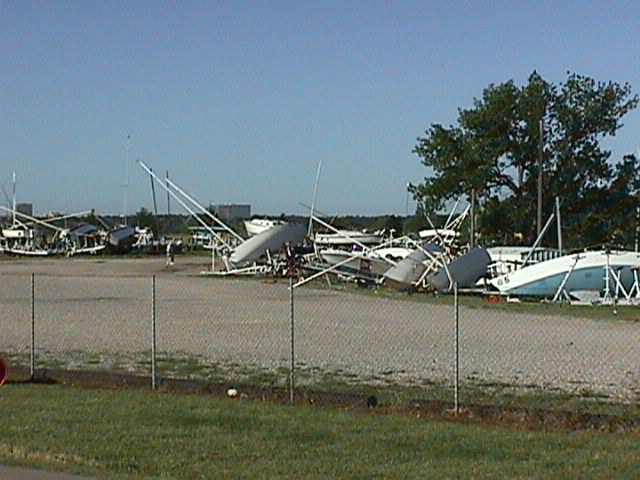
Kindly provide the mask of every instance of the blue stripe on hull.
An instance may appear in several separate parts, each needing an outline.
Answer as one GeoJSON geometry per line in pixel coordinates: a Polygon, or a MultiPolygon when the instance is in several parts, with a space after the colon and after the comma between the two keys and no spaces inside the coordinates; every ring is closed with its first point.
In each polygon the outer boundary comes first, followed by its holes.
{"type": "MultiPolygon", "coordinates": [[[[568,292],[589,290],[590,291],[603,291],[605,288],[605,269],[601,267],[594,267],[573,271],[563,289],[568,292]]],[[[556,293],[562,282],[566,276],[566,273],[551,276],[508,291],[509,295],[544,297],[553,297],[556,293]]],[[[628,291],[633,284],[633,276],[631,270],[626,267],[617,273],[624,288],[628,291]]],[[[616,282],[610,274],[609,281],[609,287],[612,292],[615,292],[616,282]]]]}

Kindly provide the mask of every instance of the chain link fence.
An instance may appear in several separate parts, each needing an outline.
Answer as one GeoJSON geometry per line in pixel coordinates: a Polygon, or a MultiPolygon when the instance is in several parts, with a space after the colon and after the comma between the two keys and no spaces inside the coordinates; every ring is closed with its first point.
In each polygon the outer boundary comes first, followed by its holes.
{"type": "Polygon", "coordinates": [[[540,391],[612,399],[629,404],[640,399],[640,322],[511,312],[504,308],[458,304],[458,296],[451,295],[428,301],[426,295],[392,295],[382,290],[326,286],[322,281],[294,289],[286,279],[236,278],[190,275],[112,276],[66,276],[13,274],[0,276],[0,353],[11,367],[21,367],[32,372],[55,369],[125,373],[148,378],[149,385],[155,387],[167,379],[189,379],[224,385],[248,385],[287,391],[292,399],[297,389],[313,388],[336,392],[364,387],[404,388],[455,403],[456,408],[479,392],[496,398],[521,392],[540,391]]]}

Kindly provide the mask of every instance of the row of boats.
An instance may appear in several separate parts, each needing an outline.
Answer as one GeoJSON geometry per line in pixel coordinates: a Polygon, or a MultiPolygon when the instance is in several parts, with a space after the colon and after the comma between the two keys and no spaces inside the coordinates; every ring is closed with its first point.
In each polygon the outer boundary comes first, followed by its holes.
{"type": "Polygon", "coordinates": [[[25,222],[14,223],[10,226],[1,229],[0,244],[0,254],[39,257],[59,255],[72,256],[85,254],[97,254],[105,252],[116,253],[126,253],[135,249],[142,249],[150,245],[153,233],[148,229],[131,226],[119,226],[114,228],[102,227],[83,222],[68,228],[57,227],[52,224],[48,225],[54,232],[51,236],[25,222]]]}
{"type": "Polygon", "coordinates": [[[152,237],[150,230],[127,225],[111,227],[92,210],[65,215],[36,218],[18,209],[16,203],[16,176],[14,172],[13,177],[13,198],[11,207],[0,206],[5,218],[11,222],[0,229],[0,254],[37,257],[57,255],[97,254],[107,250],[116,253],[125,252],[148,243],[152,237]],[[78,220],[90,216],[94,217],[100,226],[78,220]],[[71,222],[73,226],[66,226],[71,222]]]}
{"type": "MultiPolygon", "coordinates": [[[[393,232],[337,229],[311,212],[308,225],[264,218],[245,221],[246,236],[240,235],[205,208],[172,181],[158,179],[149,167],[139,162],[155,182],[180,203],[200,224],[200,229],[208,234],[207,248],[211,249],[212,263],[208,275],[241,275],[254,274],[285,275],[297,278],[296,287],[320,277],[334,277],[342,280],[371,283],[405,290],[450,292],[456,289],[488,295],[589,303],[622,302],[640,305],[640,252],[616,249],[587,250],[567,253],[561,250],[540,247],[537,239],[533,246],[499,246],[466,248],[459,245],[459,228],[468,213],[468,208],[455,217],[451,214],[442,228],[423,230],[413,237],[406,236],[396,237],[393,232]]],[[[13,225],[2,229],[0,252],[23,255],[80,254],[148,248],[153,242],[153,232],[128,225],[113,229],[86,224],[66,229],[23,214],[21,219],[13,208],[13,225]],[[39,222],[56,230],[51,242],[38,241],[33,225],[39,222]]]]}
{"type": "MultiPolygon", "coordinates": [[[[307,274],[301,283],[324,275],[333,274],[343,279],[375,283],[395,288],[444,292],[450,292],[456,289],[488,295],[590,304],[616,302],[640,305],[640,252],[615,249],[584,250],[567,253],[552,248],[519,246],[503,246],[481,247],[466,251],[456,245],[460,233],[448,227],[420,232],[419,239],[386,237],[382,232],[362,232],[334,229],[330,232],[315,233],[312,240],[313,250],[297,258],[296,267],[307,274]]],[[[289,243],[302,242],[309,239],[303,227],[265,219],[252,221],[263,228],[254,238],[254,246],[272,236],[289,243]],[[293,234],[285,239],[284,231],[293,234]]],[[[233,264],[237,266],[242,257],[232,256],[233,264]]],[[[311,217],[326,226],[322,220],[311,217]]]]}

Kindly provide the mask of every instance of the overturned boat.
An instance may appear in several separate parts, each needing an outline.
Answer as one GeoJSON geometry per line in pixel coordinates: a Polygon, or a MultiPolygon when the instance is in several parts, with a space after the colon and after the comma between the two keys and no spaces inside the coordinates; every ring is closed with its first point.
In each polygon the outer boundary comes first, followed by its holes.
{"type": "Polygon", "coordinates": [[[105,250],[107,246],[106,238],[107,234],[104,230],[100,229],[93,224],[83,223],[72,228],[61,231],[59,241],[62,245],[62,251],[68,256],[83,254],[97,254],[105,250]]]}
{"type": "Polygon", "coordinates": [[[587,292],[597,292],[602,296],[619,296],[640,298],[638,279],[640,268],[640,252],[617,250],[602,250],[575,253],[532,264],[489,280],[490,285],[503,295],[528,297],[551,298],[555,301],[562,297],[569,299],[577,299],[587,292]]]}
{"type": "Polygon", "coordinates": [[[305,238],[307,231],[306,226],[289,222],[288,224],[277,225],[251,237],[236,247],[229,257],[229,261],[232,266],[236,268],[242,267],[257,261],[268,255],[267,251],[273,253],[280,251],[283,246],[297,244],[305,238]]]}
{"type": "Polygon", "coordinates": [[[116,228],[110,231],[108,238],[109,252],[117,254],[125,254],[132,251],[137,241],[136,230],[135,226],[125,225],[116,228]]]}
{"type": "Polygon", "coordinates": [[[48,246],[43,238],[38,239],[38,235],[35,229],[20,225],[1,229],[2,235],[0,242],[0,250],[4,253],[21,256],[46,256],[51,255],[55,252],[48,246]]]}
{"type": "Polygon", "coordinates": [[[512,272],[525,266],[530,265],[562,256],[559,250],[550,248],[540,247],[516,246],[493,246],[486,249],[491,259],[491,263],[488,268],[488,278],[492,278],[512,272]]]}
{"type": "Polygon", "coordinates": [[[384,283],[385,285],[400,289],[413,287],[420,283],[425,276],[440,267],[440,259],[444,252],[443,246],[432,243],[418,247],[412,251],[395,265],[384,273],[384,283]]]}
{"type": "Polygon", "coordinates": [[[426,280],[429,286],[439,291],[451,291],[456,284],[458,288],[474,288],[479,280],[486,275],[488,267],[491,263],[491,257],[485,248],[477,248],[470,251],[466,254],[452,261],[434,273],[427,276],[426,280]]]}
{"type": "Polygon", "coordinates": [[[328,247],[330,248],[350,246],[354,244],[359,245],[364,245],[369,246],[378,245],[382,243],[384,239],[384,235],[380,232],[372,232],[352,230],[336,230],[329,233],[325,232],[319,232],[315,234],[314,242],[317,247],[328,247]]]}
{"type": "Polygon", "coordinates": [[[368,279],[376,279],[383,276],[386,272],[410,254],[412,250],[405,247],[396,247],[392,246],[366,250],[349,250],[328,248],[319,251],[318,255],[325,263],[331,266],[336,266],[337,271],[364,277],[368,279]]]}
{"type": "Polygon", "coordinates": [[[277,220],[265,218],[255,218],[248,220],[244,220],[244,226],[248,236],[251,237],[261,233],[276,226],[286,224],[286,222],[282,220],[277,220]]]}

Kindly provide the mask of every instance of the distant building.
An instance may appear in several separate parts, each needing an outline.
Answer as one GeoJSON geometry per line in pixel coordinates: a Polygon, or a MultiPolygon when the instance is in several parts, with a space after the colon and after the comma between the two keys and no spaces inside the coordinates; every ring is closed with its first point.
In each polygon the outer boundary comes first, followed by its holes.
{"type": "Polygon", "coordinates": [[[65,215],[63,212],[51,211],[47,213],[43,216],[46,218],[52,219],[64,216],[65,215]]]}
{"type": "MultiPolygon", "coordinates": [[[[33,217],[33,205],[30,203],[16,203],[16,210],[18,214],[29,215],[27,216],[33,217]]],[[[0,209],[0,221],[4,223],[13,219],[14,215],[12,211],[12,205],[7,205],[6,209],[0,209]]],[[[20,215],[17,215],[19,220],[20,215]]]]}
{"type": "Polygon", "coordinates": [[[234,204],[223,204],[219,205],[213,205],[209,207],[215,215],[220,219],[224,221],[230,221],[238,219],[247,219],[251,217],[251,209],[250,205],[234,204]]]}
{"type": "Polygon", "coordinates": [[[17,203],[16,206],[16,211],[19,213],[33,217],[33,204],[31,203],[17,203]]]}

